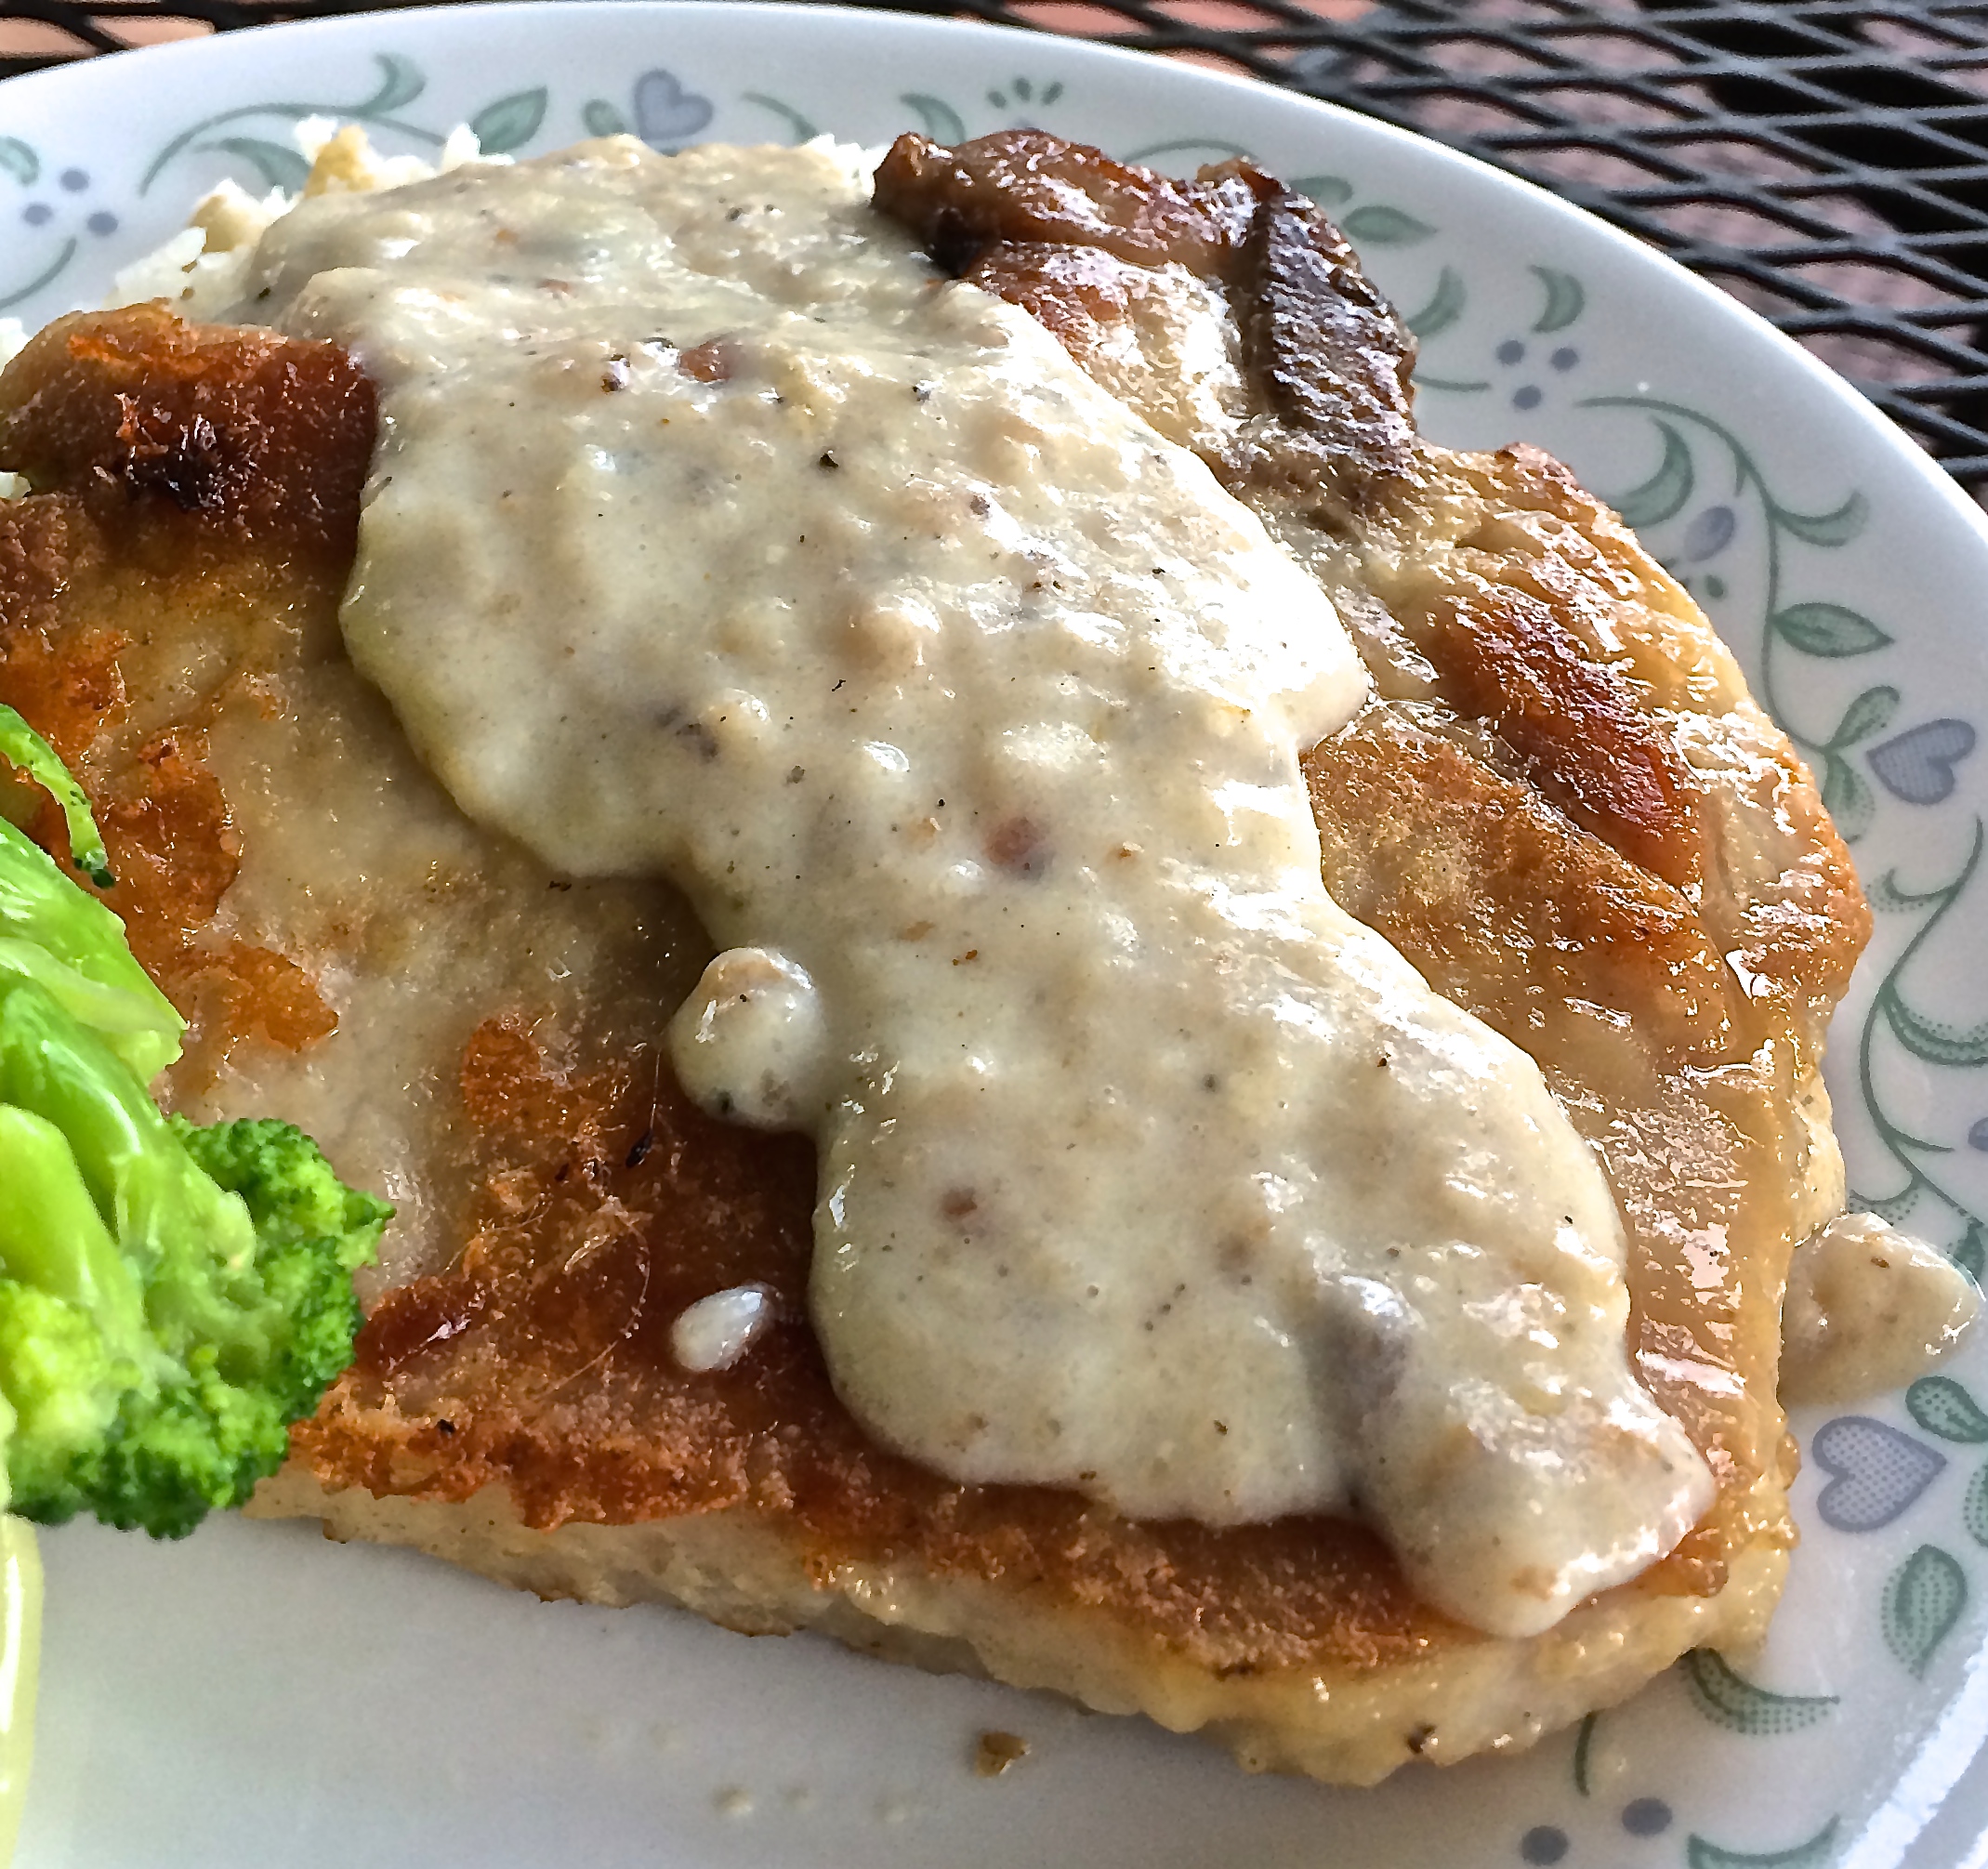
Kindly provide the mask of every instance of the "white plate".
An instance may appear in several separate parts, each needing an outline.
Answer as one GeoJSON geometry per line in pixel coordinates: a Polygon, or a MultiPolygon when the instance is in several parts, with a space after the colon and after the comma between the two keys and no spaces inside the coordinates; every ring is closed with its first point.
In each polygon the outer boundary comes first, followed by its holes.
{"type": "MultiPolygon", "coordinates": [[[[1983,1863],[1988,1769],[1968,1770],[1988,1718],[1988,1342],[1945,1379],[1840,1419],[1797,1418],[1807,1466],[1795,1496],[1808,1535],[1769,1649],[1735,1677],[1701,1662],[1526,1758],[1408,1773],[1369,1794],[1244,1778],[1210,1748],[1035,1697],[881,1667],[810,1639],[748,1641],[671,1613],[545,1606],[402,1553],[329,1547],[300,1528],[215,1523],[184,1546],[155,1548],[85,1527],[52,1533],[42,1738],[22,1864],[606,1865],[1299,1865],[1455,1869],[1561,1862],[1570,1869],[1983,1863]],[[1030,1756],[998,1782],[968,1770],[973,1737],[989,1727],[1025,1734],[1030,1756]]],[[[1424,336],[1421,412],[1447,443],[1541,442],[1626,507],[1738,648],[1760,693],[1823,772],[1878,902],[1877,938],[1839,1021],[1830,1073],[1858,1192],[1942,1243],[1980,1255],[1988,1206],[1988,865],[1979,864],[1988,770],[1976,740],[1988,716],[1988,537],[1980,514],[1852,392],[1721,295],[1546,195],[1404,134],[1252,85],[1068,41],[907,18],[760,6],[561,4],[361,16],[174,46],[29,77],[0,87],[0,311],[34,322],[102,295],[113,268],[164,239],[215,178],[293,179],[290,125],[306,112],[361,119],[388,149],[431,150],[456,122],[523,153],[625,125],[655,142],[786,139],[820,129],[875,143],[909,125],[945,138],[1029,121],[1178,168],[1244,149],[1333,209],[1424,336]]]]}

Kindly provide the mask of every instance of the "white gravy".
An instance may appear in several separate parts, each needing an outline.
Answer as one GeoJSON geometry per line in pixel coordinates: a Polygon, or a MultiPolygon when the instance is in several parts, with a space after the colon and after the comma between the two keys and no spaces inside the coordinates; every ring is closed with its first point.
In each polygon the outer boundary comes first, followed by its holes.
{"type": "Polygon", "coordinates": [[[713,1293],[687,1307],[673,1322],[671,1331],[672,1354],[681,1367],[696,1374],[731,1367],[746,1355],[774,1318],[772,1295],[762,1285],[741,1285],[713,1293]]]}
{"type": "Polygon", "coordinates": [[[705,148],[667,159],[618,138],[511,168],[472,168],[387,193],[310,199],[264,237],[242,313],[350,346],[381,388],[382,429],[344,622],[349,645],[460,805],[573,874],[662,873],[683,888],[724,949],[672,1030],[673,1057],[693,1094],[733,1119],[808,1130],[821,1152],[812,1315],[839,1394],[872,1435],[958,1481],[1073,1486],[1131,1515],[1229,1523],[1354,1509],[1380,1528],[1426,1599],[1486,1631],[1530,1635],[1668,1550],[1713,1498],[1705,1463],[1629,1373],[1620,1221],[1601,1173],[1522,1052],[1430,992],[1403,958],[1329,900],[1298,757],[1359,704],[1364,677],[1328,601],[1204,467],[1095,386],[1025,314],[934,271],[867,204],[866,179],[833,151],[705,148]]]}
{"type": "Polygon", "coordinates": [[[1895,1230],[1876,1214],[1853,1212],[1837,1217],[1799,1247],[1792,1259],[1784,1310],[1784,1344],[1779,1388],[1784,1401],[1792,1403],[1841,1403],[1865,1400],[1904,1386],[1929,1371],[1955,1347],[1981,1310],[1981,1296],[1970,1278],[1941,1250],[1895,1230]]]}

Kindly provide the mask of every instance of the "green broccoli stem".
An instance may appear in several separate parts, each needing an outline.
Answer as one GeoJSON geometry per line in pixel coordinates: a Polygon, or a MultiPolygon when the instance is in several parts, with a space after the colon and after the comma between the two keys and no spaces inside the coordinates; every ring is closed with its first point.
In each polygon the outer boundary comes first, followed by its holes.
{"type": "Polygon", "coordinates": [[[40,1115],[63,1135],[95,1204],[112,1225],[129,1279],[146,1289],[149,1322],[168,1352],[178,1355],[195,1339],[229,1345],[241,1333],[241,1313],[213,1301],[214,1275],[246,1271],[255,1258],[256,1234],[245,1207],[200,1171],[145,1090],[104,1043],[32,981],[0,980],[0,1100],[40,1115]],[[201,1240],[206,1263],[198,1285],[172,1274],[172,1242],[201,1240]]]}
{"type": "Polygon", "coordinates": [[[81,1020],[99,1033],[142,1082],[149,1082],[178,1057],[185,1021],[131,954],[124,925],[110,909],[76,886],[46,852],[4,820],[0,820],[0,975],[24,976],[44,987],[81,1020]]]}
{"type": "Polygon", "coordinates": [[[0,755],[24,770],[48,791],[64,813],[74,864],[100,888],[111,888],[114,881],[104,845],[85,793],[49,745],[13,707],[0,704],[0,755]]]}
{"type": "Polygon", "coordinates": [[[141,1294],[85,1182],[63,1132],[42,1116],[9,1104],[0,1104],[0,1272],[86,1311],[126,1355],[137,1358],[145,1340],[141,1294]]]}

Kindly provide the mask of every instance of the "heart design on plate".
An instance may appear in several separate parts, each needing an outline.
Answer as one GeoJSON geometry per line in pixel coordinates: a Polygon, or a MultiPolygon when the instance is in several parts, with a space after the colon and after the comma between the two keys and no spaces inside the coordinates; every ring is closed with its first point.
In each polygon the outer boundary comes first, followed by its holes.
{"type": "Polygon", "coordinates": [[[1817,1507],[1824,1521],[1838,1531],[1863,1533],[1891,1523],[1919,1497],[1947,1463],[1945,1456],[1912,1437],[1871,1417],[1847,1416],[1829,1421],[1816,1434],[1811,1450],[1822,1469],[1835,1476],[1818,1496],[1817,1507]]]}
{"type": "Polygon", "coordinates": [[[634,101],[637,132],[647,144],[657,147],[684,140],[703,131],[713,119],[714,108],[709,99],[686,90],[672,72],[659,68],[645,72],[635,86],[634,101]]]}
{"type": "Polygon", "coordinates": [[[1975,750],[1977,732],[1970,723],[1954,717],[1925,722],[1871,749],[1866,757],[1873,771],[1889,791],[1905,802],[1919,805],[1938,804],[1952,794],[1955,784],[1955,766],[1975,750]]]}

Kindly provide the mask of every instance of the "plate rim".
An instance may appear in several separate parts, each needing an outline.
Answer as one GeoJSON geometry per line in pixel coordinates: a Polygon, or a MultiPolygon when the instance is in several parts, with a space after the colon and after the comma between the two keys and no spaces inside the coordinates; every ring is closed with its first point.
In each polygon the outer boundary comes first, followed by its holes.
{"type": "Polygon", "coordinates": [[[315,37],[346,37],[407,21],[423,30],[494,22],[697,18],[955,42],[978,38],[992,46],[1051,43],[1061,55],[1119,72],[1163,68],[1168,83],[1221,92],[1244,107],[1252,99],[1313,113],[1377,143],[1435,156],[1516,194],[1536,212],[1603,241],[1620,261],[1633,267],[1652,267],[1673,288],[1690,292],[1701,306],[1733,316],[1755,341],[1764,341],[1844,412],[1853,412],[1900,468],[1968,525],[1988,551],[1988,512],[1968,498],[1955,480],[1842,375],[1744,304],[1669,256],[1535,182],[1426,135],[1266,80],[1164,58],[1161,54],[1040,29],[809,0],[457,0],[440,4],[334,14],[268,23],[99,54],[0,81],[0,112],[15,101],[90,89],[106,71],[127,73],[138,63],[160,69],[214,59],[252,58],[257,47],[315,37]]]}
{"type": "MultiPolygon", "coordinates": [[[[555,26],[581,34],[585,19],[726,20],[770,32],[783,20],[816,30],[957,44],[978,39],[991,48],[1055,39],[1061,58],[1116,74],[1152,68],[1157,54],[1012,26],[841,6],[794,5],[794,0],[463,0],[463,4],[319,16],[101,55],[0,81],[0,115],[17,102],[91,107],[87,94],[113,72],[124,79],[142,66],[161,72],[221,58],[251,61],[280,34],[283,46],[315,37],[351,38],[389,33],[401,23],[473,36],[478,23],[496,19],[525,33],[555,26]]],[[[1784,362],[1798,364],[1800,381],[1850,416],[1872,447],[1869,467],[1916,500],[1936,486],[1937,503],[1961,520],[1988,570],[1988,517],[1956,482],[1844,377],[1730,295],[1665,255],[1534,182],[1445,144],[1340,105],[1244,76],[1165,59],[1167,84],[1225,95],[1241,111],[1263,98],[1321,117],[1376,149],[1405,148],[1473,172],[1534,216],[1541,227],[1573,226],[1632,270],[1655,261],[1659,276],[1772,348],[1784,362]]],[[[1988,1751],[1978,1751],[1917,1814],[1915,1835],[1882,1851],[1856,1847],[1846,1862],[1863,1869],[1915,1859],[1943,1817],[1965,1806],[1988,1818],[1988,1751]]],[[[1973,1869],[1988,1863],[1988,1838],[1964,1861],[1973,1869]]],[[[1969,1664],[1972,1671],[1988,1664],[1986,1644],[1969,1664]]],[[[1970,625],[1988,643],[1988,622],[1970,625]]]]}

